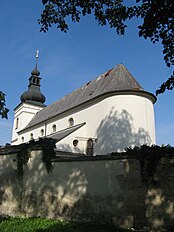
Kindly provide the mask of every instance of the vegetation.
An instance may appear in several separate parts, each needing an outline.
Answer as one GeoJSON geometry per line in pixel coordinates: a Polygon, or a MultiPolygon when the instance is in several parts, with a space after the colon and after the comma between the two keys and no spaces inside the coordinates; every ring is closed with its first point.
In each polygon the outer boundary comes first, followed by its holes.
{"type": "Polygon", "coordinates": [[[54,139],[48,138],[41,138],[37,141],[32,140],[31,139],[29,143],[20,144],[19,146],[19,150],[17,153],[17,170],[19,175],[22,176],[24,171],[24,168],[27,164],[31,155],[31,151],[41,149],[42,151],[42,160],[45,165],[47,172],[50,172],[53,168],[53,166],[51,162],[52,159],[55,158],[55,152],[54,150],[56,142],[54,139]]]}
{"type": "Polygon", "coordinates": [[[157,165],[158,167],[159,162],[163,156],[164,157],[173,158],[174,152],[174,147],[173,147],[169,145],[160,147],[161,146],[153,145],[151,146],[143,145],[139,147],[129,148],[126,149],[126,154],[128,157],[132,156],[138,160],[139,160],[141,169],[141,172],[142,182],[157,184],[157,181],[155,176],[157,165]]]}
{"type": "Polygon", "coordinates": [[[119,232],[130,231],[128,230],[120,229],[114,225],[102,225],[87,223],[75,223],[65,222],[47,219],[35,218],[14,218],[9,217],[5,218],[1,218],[0,221],[0,231],[11,232],[16,232],[14,231],[21,232],[90,232],[97,232],[95,231],[102,232],[115,232],[115,231],[119,232]]]}
{"type": "Polygon", "coordinates": [[[5,101],[5,95],[1,90],[0,92],[0,117],[2,118],[6,118],[7,120],[8,116],[7,114],[9,110],[4,106],[6,106],[5,101]]]}
{"type": "MultiPolygon", "coordinates": [[[[133,147],[128,147],[125,152],[114,152],[110,155],[114,156],[118,156],[118,157],[123,155],[126,157],[130,158],[132,157],[140,161],[141,171],[142,181],[144,182],[151,183],[155,184],[156,182],[155,178],[156,168],[158,164],[162,157],[164,157],[173,158],[174,152],[174,147],[173,147],[169,145],[165,146],[151,145],[153,146],[143,145],[139,147],[136,146],[132,148],[133,147]]],[[[41,149],[42,151],[42,161],[45,165],[46,169],[48,173],[52,171],[53,167],[52,161],[56,158],[55,150],[54,150],[56,142],[56,140],[49,138],[41,138],[37,141],[32,140],[28,143],[25,143],[17,146],[19,149],[17,153],[17,170],[19,175],[22,176],[24,171],[24,168],[27,164],[31,155],[31,151],[41,149]]],[[[84,157],[85,159],[89,157],[84,157]]]]}
{"type": "MultiPolygon", "coordinates": [[[[166,64],[172,71],[174,64],[174,0],[136,0],[134,4],[128,5],[127,1],[119,0],[82,0],[66,0],[62,1],[56,0],[41,0],[45,7],[41,15],[39,22],[41,25],[41,31],[46,32],[51,25],[56,25],[62,32],[67,32],[68,28],[68,21],[70,18],[72,22],[80,22],[81,17],[89,14],[93,14],[95,18],[99,25],[103,26],[107,24],[112,28],[115,28],[118,35],[123,35],[127,26],[126,21],[131,19],[135,17],[142,19],[142,24],[138,26],[139,30],[139,36],[152,41],[152,43],[161,42],[163,49],[164,59],[166,64]]],[[[172,76],[164,83],[161,86],[156,92],[157,95],[164,92],[166,89],[170,90],[174,88],[174,70],[172,76]]]]}
{"type": "MultiPolygon", "coordinates": [[[[123,35],[127,26],[126,21],[131,19],[135,17],[142,19],[142,24],[138,26],[139,32],[139,36],[146,39],[150,39],[153,43],[160,42],[163,47],[164,60],[167,66],[170,68],[171,74],[167,81],[163,83],[160,87],[156,92],[157,95],[161,93],[165,92],[165,90],[172,90],[174,87],[174,73],[173,69],[174,63],[174,0],[136,0],[134,4],[128,5],[128,1],[120,0],[66,0],[62,1],[56,0],[42,0],[42,2],[45,7],[43,11],[39,20],[39,24],[41,24],[41,31],[46,32],[51,25],[55,25],[62,31],[67,32],[68,28],[68,24],[67,22],[70,18],[72,22],[80,22],[81,17],[89,14],[93,14],[95,18],[99,25],[103,26],[107,24],[112,28],[115,28],[118,35],[123,35]]],[[[0,90],[0,116],[3,118],[7,118],[7,114],[9,110],[5,106],[5,94],[0,90]]]]}

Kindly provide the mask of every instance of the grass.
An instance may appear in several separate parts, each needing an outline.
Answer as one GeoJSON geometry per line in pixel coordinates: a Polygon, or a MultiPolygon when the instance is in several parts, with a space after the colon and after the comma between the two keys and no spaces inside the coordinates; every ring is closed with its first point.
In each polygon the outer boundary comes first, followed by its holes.
{"type": "Polygon", "coordinates": [[[9,217],[5,218],[0,218],[0,231],[7,232],[123,232],[130,231],[128,230],[121,229],[113,225],[105,225],[86,223],[77,223],[65,222],[54,220],[39,218],[16,218],[9,217]]]}

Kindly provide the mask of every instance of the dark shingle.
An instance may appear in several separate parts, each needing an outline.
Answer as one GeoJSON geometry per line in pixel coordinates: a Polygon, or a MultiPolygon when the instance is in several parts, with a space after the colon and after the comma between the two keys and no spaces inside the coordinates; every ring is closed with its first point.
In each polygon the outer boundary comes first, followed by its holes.
{"type": "Polygon", "coordinates": [[[46,107],[37,113],[25,129],[26,129],[37,124],[42,122],[50,118],[81,104],[85,102],[101,95],[107,93],[115,91],[124,91],[128,90],[134,91],[132,90],[139,91],[143,91],[143,89],[139,84],[129,72],[123,64],[119,64],[119,65],[110,70],[96,78],[96,79],[89,82],[83,86],[71,93],[57,101],[46,107]]]}

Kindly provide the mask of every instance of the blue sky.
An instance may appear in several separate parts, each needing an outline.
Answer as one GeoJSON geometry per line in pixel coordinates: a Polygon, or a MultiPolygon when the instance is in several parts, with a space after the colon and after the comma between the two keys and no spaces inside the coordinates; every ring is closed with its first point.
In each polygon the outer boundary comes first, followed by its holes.
{"type": "MultiPolygon", "coordinates": [[[[161,44],[154,45],[149,41],[138,37],[137,20],[130,21],[125,36],[117,36],[114,29],[98,26],[92,16],[83,17],[80,24],[70,23],[70,30],[66,34],[53,27],[46,33],[39,33],[40,27],[37,22],[43,9],[41,0],[19,0],[17,1],[0,1],[1,14],[0,15],[0,29],[1,33],[0,40],[0,84],[0,90],[6,93],[7,106],[10,110],[8,120],[0,119],[0,144],[4,144],[11,141],[11,137],[13,120],[13,110],[20,102],[20,95],[27,89],[30,73],[35,65],[35,54],[37,49],[39,49],[39,62],[38,66],[41,73],[42,81],[41,89],[47,99],[46,104],[50,104],[61,97],[79,87],[85,83],[120,63],[123,63],[142,86],[147,91],[154,93],[159,86],[168,78],[171,72],[166,66],[163,60],[162,49],[161,44]]],[[[174,145],[174,123],[173,119],[174,113],[174,101],[172,101],[174,95],[174,91],[169,91],[164,94],[159,96],[155,106],[156,130],[157,144],[170,144],[174,145]]]]}

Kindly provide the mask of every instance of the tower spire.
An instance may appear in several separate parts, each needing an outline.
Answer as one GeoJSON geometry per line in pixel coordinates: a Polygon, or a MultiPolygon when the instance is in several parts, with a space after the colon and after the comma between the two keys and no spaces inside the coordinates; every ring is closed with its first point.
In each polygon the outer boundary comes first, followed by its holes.
{"type": "Polygon", "coordinates": [[[36,50],[36,57],[35,55],[36,61],[35,68],[32,70],[31,74],[34,75],[39,76],[40,74],[39,70],[38,69],[38,62],[39,54],[39,50],[36,50]]]}
{"type": "Polygon", "coordinates": [[[39,55],[39,50],[36,50],[36,67],[37,69],[39,55]]]}
{"type": "Polygon", "coordinates": [[[41,81],[40,73],[37,67],[38,63],[39,51],[38,49],[36,52],[36,63],[35,67],[32,71],[29,80],[28,90],[24,92],[21,96],[21,100],[22,102],[26,102],[31,103],[36,105],[44,106],[43,104],[45,101],[45,96],[41,93],[40,88],[40,79],[41,81]]]}

